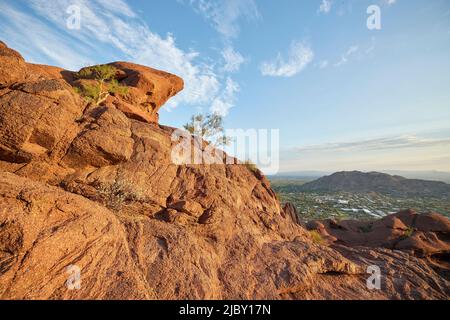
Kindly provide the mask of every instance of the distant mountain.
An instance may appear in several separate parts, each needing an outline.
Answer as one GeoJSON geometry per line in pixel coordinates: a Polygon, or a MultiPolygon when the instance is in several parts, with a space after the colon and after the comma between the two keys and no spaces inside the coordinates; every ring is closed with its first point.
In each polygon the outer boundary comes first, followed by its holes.
{"type": "Polygon", "coordinates": [[[318,179],[300,186],[298,190],[305,191],[312,191],[335,192],[339,191],[360,193],[375,192],[397,196],[418,196],[445,197],[450,196],[450,185],[443,182],[413,179],[409,179],[399,176],[393,176],[388,174],[376,172],[365,173],[356,171],[350,172],[340,172],[327,176],[318,179]]]}
{"type": "MultiPolygon", "coordinates": [[[[394,170],[379,170],[379,172],[385,173],[391,175],[396,175],[404,177],[410,179],[415,179],[435,181],[450,183],[450,172],[440,171],[416,171],[394,170]]],[[[334,172],[320,171],[295,171],[291,172],[281,172],[274,176],[270,176],[271,179],[284,179],[288,178],[291,179],[298,178],[303,179],[307,178],[308,179],[312,178],[317,179],[326,176],[330,175],[334,172]]]]}

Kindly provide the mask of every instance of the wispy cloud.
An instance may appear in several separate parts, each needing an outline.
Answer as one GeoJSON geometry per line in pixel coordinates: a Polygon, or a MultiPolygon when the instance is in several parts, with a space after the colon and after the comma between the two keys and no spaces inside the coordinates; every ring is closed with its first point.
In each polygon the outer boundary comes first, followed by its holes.
{"type": "Polygon", "coordinates": [[[130,8],[128,4],[121,0],[97,0],[98,4],[103,7],[103,8],[116,14],[124,15],[130,17],[136,17],[136,13],[130,8]]]}
{"type": "Polygon", "coordinates": [[[293,41],[290,46],[287,59],[284,58],[281,53],[278,53],[277,57],[270,61],[263,62],[260,67],[261,72],[263,76],[286,77],[291,77],[299,73],[306,68],[308,64],[312,62],[314,57],[314,53],[311,47],[302,42],[293,41]]]}
{"type": "Polygon", "coordinates": [[[331,0],[322,0],[321,4],[320,5],[318,10],[320,13],[324,13],[327,14],[331,11],[332,5],[333,4],[331,0]]]}
{"type": "Polygon", "coordinates": [[[225,1],[217,0],[178,0],[179,2],[188,4],[208,22],[221,37],[224,43],[224,47],[222,51],[223,64],[219,66],[218,77],[222,79],[226,79],[226,83],[218,94],[213,100],[210,110],[212,112],[218,113],[224,116],[228,114],[229,110],[235,105],[236,101],[235,95],[239,90],[239,86],[228,74],[239,72],[241,66],[246,60],[240,52],[236,51],[233,47],[233,41],[239,36],[242,22],[255,21],[261,18],[256,2],[253,0],[229,0],[225,1]]]}
{"type": "Polygon", "coordinates": [[[228,77],[226,81],[226,85],[224,89],[219,96],[216,97],[213,102],[211,107],[211,111],[222,116],[226,116],[231,108],[234,107],[236,98],[236,93],[238,93],[240,89],[238,84],[229,77],[228,77]]]}
{"type": "Polygon", "coordinates": [[[355,45],[353,46],[351,46],[341,57],[340,61],[339,61],[334,65],[337,67],[341,66],[347,63],[350,57],[354,54],[359,50],[359,46],[355,45]]]}
{"type": "Polygon", "coordinates": [[[299,147],[282,150],[281,161],[282,171],[315,170],[331,171],[350,170],[375,171],[396,169],[403,170],[437,170],[450,171],[450,165],[448,161],[450,154],[450,138],[447,131],[441,138],[435,138],[413,135],[395,136],[343,142],[329,143],[299,147]]]}
{"type": "Polygon", "coordinates": [[[365,49],[365,53],[368,54],[369,54],[375,50],[376,46],[376,41],[375,37],[372,37],[371,40],[371,42],[369,46],[365,49]]]}
{"type": "Polygon", "coordinates": [[[229,46],[223,50],[222,55],[224,62],[223,71],[232,73],[233,72],[238,72],[241,66],[246,60],[241,54],[233,49],[233,47],[229,46]]]}
{"type": "Polygon", "coordinates": [[[389,6],[393,5],[398,1],[396,0],[384,0],[384,3],[388,5],[389,6]]]}
{"type": "Polygon", "coordinates": [[[183,50],[177,45],[175,37],[171,34],[162,36],[152,31],[132,8],[122,0],[61,0],[55,1],[31,0],[26,4],[32,9],[33,15],[20,10],[12,4],[0,2],[0,26],[6,39],[13,41],[9,45],[22,52],[34,62],[45,62],[55,64],[71,70],[76,70],[88,63],[100,63],[124,58],[131,61],[163,70],[179,75],[185,80],[185,90],[168,102],[168,107],[172,108],[181,103],[210,106],[216,98],[223,95],[222,91],[227,89],[227,81],[222,82],[216,67],[200,57],[200,53],[193,50],[183,50]],[[68,30],[67,25],[67,8],[74,5],[81,9],[81,30],[68,30]],[[96,61],[100,56],[104,61],[96,61]]]}
{"type": "Polygon", "coordinates": [[[339,152],[372,151],[377,151],[393,149],[418,148],[422,148],[438,146],[450,146],[450,138],[434,139],[421,138],[416,136],[401,136],[399,137],[389,137],[356,141],[350,142],[329,143],[296,148],[295,150],[299,152],[319,152],[323,151],[328,153],[339,152]]]}
{"type": "Polygon", "coordinates": [[[255,0],[229,0],[225,1],[217,0],[185,0],[184,2],[188,1],[191,6],[198,12],[204,16],[220,34],[227,38],[235,38],[239,35],[240,29],[240,24],[242,20],[255,20],[261,17],[257,6],[255,0]]]}
{"type": "Polygon", "coordinates": [[[16,9],[5,2],[0,2],[0,28],[2,31],[2,40],[6,41],[9,46],[19,51],[30,59],[30,62],[38,63],[44,61],[50,61],[64,68],[73,69],[84,64],[87,60],[87,48],[72,44],[69,38],[47,26],[40,20],[30,15],[16,9]],[[30,34],[30,30],[33,30],[33,35],[30,34]]]}

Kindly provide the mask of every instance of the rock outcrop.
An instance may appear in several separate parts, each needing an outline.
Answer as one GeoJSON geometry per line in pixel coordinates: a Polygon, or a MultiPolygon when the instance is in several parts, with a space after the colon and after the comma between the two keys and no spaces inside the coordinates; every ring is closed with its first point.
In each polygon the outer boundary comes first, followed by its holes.
{"type": "MultiPolygon", "coordinates": [[[[118,80],[130,87],[131,95],[125,100],[114,96],[97,106],[85,102],[73,89],[75,81],[71,72],[52,67],[29,64],[16,52],[0,42],[0,299],[449,299],[449,281],[424,259],[406,251],[318,243],[301,224],[292,206],[282,209],[266,178],[239,164],[180,165],[171,160],[176,142],[172,137],[175,129],[157,124],[156,114],[161,105],[182,88],[182,80],[172,75],[145,67],[122,62],[113,64],[119,69],[118,80]],[[378,265],[383,270],[381,290],[367,289],[368,265],[378,265]],[[79,288],[67,286],[71,271],[80,270],[79,288]]],[[[193,148],[204,148],[206,143],[193,144],[193,148]]]]}
{"type": "Polygon", "coordinates": [[[307,224],[308,230],[314,230],[330,243],[343,245],[347,247],[351,247],[384,248],[392,250],[399,250],[407,252],[414,256],[420,257],[429,261],[431,266],[444,275],[448,275],[450,251],[450,221],[445,217],[435,213],[419,214],[412,210],[405,210],[397,214],[388,216],[380,220],[370,221],[358,221],[354,220],[342,221],[338,221],[330,219],[323,221],[312,221],[307,224]]]}

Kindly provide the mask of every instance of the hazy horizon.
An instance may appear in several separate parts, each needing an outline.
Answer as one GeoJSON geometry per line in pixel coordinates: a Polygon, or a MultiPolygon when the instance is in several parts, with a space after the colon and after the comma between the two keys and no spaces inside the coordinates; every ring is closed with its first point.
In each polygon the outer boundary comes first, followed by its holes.
{"type": "Polygon", "coordinates": [[[314,180],[324,176],[328,176],[338,172],[344,172],[357,171],[365,173],[378,172],[388,174],[394,176],[400,176],[409,179],[414,179],[434,181],[438,181],[450,184],[450,172],[442,171],[415,171],[393,170],[348,170],[326,171],[316,171],[312,170],[310,171],[302,171],[280,172],[275,175],[269,175],[268,177],[271,179],[277,178],[284,179],[305,179],[314,180]]]}

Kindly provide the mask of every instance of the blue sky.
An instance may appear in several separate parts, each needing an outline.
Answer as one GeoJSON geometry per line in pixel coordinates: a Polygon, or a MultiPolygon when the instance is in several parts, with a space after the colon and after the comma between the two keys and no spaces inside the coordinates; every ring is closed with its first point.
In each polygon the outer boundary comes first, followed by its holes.
{"type": "Polygon", "coordinates": [[[450,170],[450,0],[281,0],[172,0],[129,0],[58,0],[54,1],[36,0],[0,0],[0,39],[19,51],[30,62],[55,65],[74,70],[87,65],[122,60],[132,61],[176,73],[185,79],[186,89],[161,111],[161,123],[179,127],[194,113],[213,111],[223,113],[228,128],[255,128],[280,129],[281,143],[281,171],[318,170],[450,170]],[[381,30],[368,30],[366,9],[371,5],[378,5],[381,10],[381,30]],[[67,29],[68,7],[78,5],[81,9],[81,28],[77,30],[67,29]]]}

